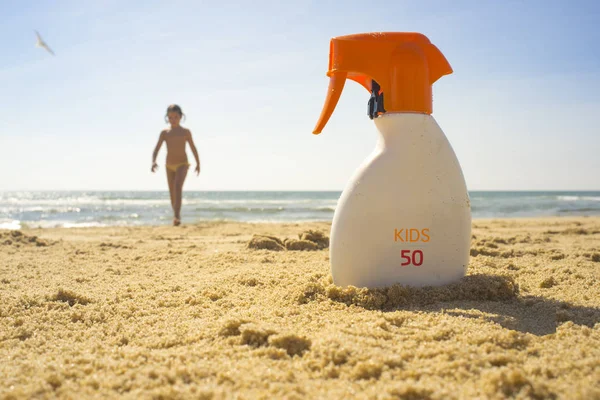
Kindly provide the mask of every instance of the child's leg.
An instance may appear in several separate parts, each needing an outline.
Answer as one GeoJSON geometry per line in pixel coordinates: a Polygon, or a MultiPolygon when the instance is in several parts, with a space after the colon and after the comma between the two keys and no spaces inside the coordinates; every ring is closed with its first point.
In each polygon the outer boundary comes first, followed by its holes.
{"type": "Polygon", "coordinates": [[[175,191],[174,202],[175,218],[180,221],[181,217],[180,215],[182,200],[182,195],[183,185],[187,175],[188,170],[188,166],[181,166],[177,171],[175,175],[174,183],[175,191]]]}
{"type": "Polygon", "coordinates": [[[167,177],[169,189],[172,208],[174,212],[174,215],[176,215],[175,210],[175,182],[176,172],[171,171],[170,169],[166,168],[167,177]]]}

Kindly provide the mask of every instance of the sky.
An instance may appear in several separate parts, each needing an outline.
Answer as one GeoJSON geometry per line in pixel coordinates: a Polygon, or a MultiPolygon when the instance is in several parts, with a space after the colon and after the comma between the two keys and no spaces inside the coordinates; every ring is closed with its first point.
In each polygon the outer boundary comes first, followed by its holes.
{"type": "Polygon", "coordinates": [[[331,120],[320,135],[312,134],[326,96],[330,38],[354,33],[388,31],[418,32],[427,36],[446,57],[454,71],[433,84],[433,116],[443,130],[459,160],[469,190],[600,190],[600,1],[441,1],[234,1],[172,1],[54,0],[42,1],[0,0],[0,49],[0,190],[167,190],[164,164],[166,148],[158,156],[159,171],[150,173],[152,152],[161,131],[168,127],[163,120],[168,104],[179,104],[188,118],[181,124],[190,129],[201,157],[201,176],[189,172],[184,190],[342,190],[360,163],[373,151],[378,136],[373,122],[365,115],[369,93],[356,83],[348,82],[331,120]],[[56,56],[35,47],[35,30],[39,31],[56,56]]]}

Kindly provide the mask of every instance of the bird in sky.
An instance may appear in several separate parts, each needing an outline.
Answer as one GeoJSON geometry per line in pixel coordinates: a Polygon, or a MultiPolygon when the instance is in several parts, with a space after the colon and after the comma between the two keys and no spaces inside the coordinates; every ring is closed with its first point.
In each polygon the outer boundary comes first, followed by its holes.
{"type": "Polygon", "coordinates": [[[40,35],[37,31],[35,31],[37,38],[37,40],[36,47],[40,47],[45,49],[51,54],[54,56],[55,54],[43,40],[40,35]]]}

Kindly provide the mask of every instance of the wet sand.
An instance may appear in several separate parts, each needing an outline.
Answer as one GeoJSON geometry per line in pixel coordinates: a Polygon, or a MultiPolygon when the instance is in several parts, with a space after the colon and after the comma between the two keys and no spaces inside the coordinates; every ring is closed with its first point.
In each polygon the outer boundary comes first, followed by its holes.
{"type": "Polygon", "coordinates": [[[309,251],[286,250],[284,245],[258,250],[247,247],[254,234],[298,239],[298,234],[310,229],[329,233],[329,223],[279,224],[209,223],[177,227],[103,228],[0,231],[0,399],[46,398],[275,399],[392,399],[535,398],[600,399],[600,217],[474,220],[470,266],[462,282],[447,287],[414,289],[398,286],[377,290],[335,287],[330,278],[328,249],[313,245],[309,251]]]}

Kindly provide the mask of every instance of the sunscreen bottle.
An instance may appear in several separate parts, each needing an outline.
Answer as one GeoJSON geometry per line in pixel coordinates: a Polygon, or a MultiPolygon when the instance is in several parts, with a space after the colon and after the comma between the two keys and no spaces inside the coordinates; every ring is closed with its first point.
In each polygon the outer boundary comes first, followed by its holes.
{"type": "Polygon", "coordinates": [[[469,259],[471,232],[471,216],[470,201],[461,167],[447,138],[432,116],[432,83],[453,71],[444,55],[422,33],[378,32],[335,37],[330,40],[329,71],[330,83],[322,113],[313,133],[319,135],[334,111],[347,79],[358,82],[372,94],[368,103],[368,115],[374,121],[379,138],[374,150],[355,172],[343,191],[334,214],[330,238],[330,260],[332,277],[336,285],[375,288],[399,284],[413,286],[438,286],[458,281],[465,275],[469,259]]]}

